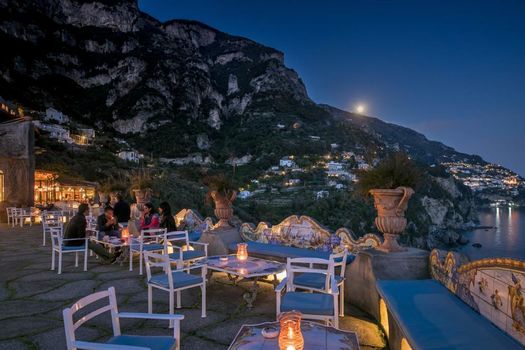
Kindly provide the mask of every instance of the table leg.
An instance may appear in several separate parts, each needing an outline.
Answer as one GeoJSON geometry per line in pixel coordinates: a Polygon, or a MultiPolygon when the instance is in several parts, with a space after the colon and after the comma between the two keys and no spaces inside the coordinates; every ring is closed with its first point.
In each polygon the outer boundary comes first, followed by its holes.
{"type": "Polygon", "coordinates": [[[253,304],[256,300],[259,286],[258,285],[258,278],[254,278],[254,280],[251,286],[248,291],[244,293],[243,297],[246,302],[249,309],[253,308],[253,304]]]}

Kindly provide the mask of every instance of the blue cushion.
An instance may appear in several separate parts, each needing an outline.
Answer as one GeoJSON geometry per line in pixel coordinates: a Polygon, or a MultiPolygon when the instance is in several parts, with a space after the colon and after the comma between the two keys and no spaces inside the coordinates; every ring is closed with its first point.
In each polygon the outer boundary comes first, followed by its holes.
{"type": "Polygon", "coordinates": [[[111,337],[107,342],[108,344],[123,345],[133,346],[146,347],[152,350],[172,350],[176,349],[176,341],[173,337],[165,336],[145,336],[123,335],[118,336],[111,337]]]}
{"type": "MultiPolygon", "coordinates": [[[[319,251],[306,248],[300,248],[281,245],[256,242],[247,242],[248,253],[252,252],[257,255],[273,256],[284,259],[289,258],[298,258],[300,257],[329,259],[330,255],[330,252],[319,251]]],[[[356,257],[352,254],[348,254],[347,259],[347,264],[350,264],[356,257]]],[[[237,243],[232,243],[229,247],[230,251],[237,251],[237,243]]]]}
{"type": "MultiPolygon", "coordinates": [[[[161,244],[158,244],[153,243],[149,244],[144,244],[143,247],[143,251],[152,251],[163,250],[164,248],[165,247],[161,244]]],[[[132,250],[137,251],[141,250],[140,249],[140,245],[138,244],[132,244],[131,246],[132,250]]]]}
{"type": "MultiPolygon", "coordinates": [[[[189,260],[205,257],[205,252],[202,250],[195,250],[191,251],[183,251],[183,259],[184,261],[189,260]]],[[[178,259],[180,258],[180,254],[177,250],[177,252],[169,254],[170,259],[178,259]]]]}
{"type": "MultiPolygon", "coordinates": [[[[189,273],[179,272],[175,271],[177,272],[172,272],[173,280],[175,289],[202,283],[203,280],[201,276],[188,274],[189,273]]],[[[153,284],[158,285],[165,288],[169,288],[168,281],[168,276],[165,274],[159,274],[151,277],[151,279],[147,282],[153,284]]]]}
{"type": "Polygon", "coordinates": [[[330,316],[334,315],[334,300],[332,295],[319,293],[295,292],[287,292],[281,299],[281,312],[296,310],[305,314],[322,315],[326,315],[330,316]]]}
{"type": "Polygon", "coordinates": [[[67,246],[63,245],[62,247],[62,251],[81,251],[85,250],[85,246],[84,245],[78,246],[67,246]]]}
{"type": "Polygon", "coordinates": [[[189,240],[191,241],[195,241],[195,242],[199,240],[202,235],[202,230],[193,230],[188,233],[189,240]]]}
{"type": "MultiPolygon", "coordinates": [[[[293,279],[293,285],[319,289],[324,289],[326,281],[326,275],[321,273],[304,273],[300,274],[296,274],[293,279]]],[[[335,279],[338,285],[343,279],[341,276],[334,276],[335,279]]]]}
{"type": "Polygon", "coordinates": [[[391,314],[403,331],[412,349],[417,350],[430,350],[434,349],[447,350],[459,349],[464,350],[493,349],[523,349],[523,347],[481,315],[476,312],[454,295],[438,282],[433,280],[405,280],[401,281],[377,281],[377,287],[378,291],[386,303],[391,314]]]}

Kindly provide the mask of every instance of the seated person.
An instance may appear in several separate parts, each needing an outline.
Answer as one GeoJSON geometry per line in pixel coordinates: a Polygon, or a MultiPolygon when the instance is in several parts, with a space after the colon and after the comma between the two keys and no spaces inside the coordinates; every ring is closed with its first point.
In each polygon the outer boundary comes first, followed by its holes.
{"type": "Polygon", "coordinates": [[[125,201],[124,201],[123,197],[120,193],[118,194],[117,195],[117,201],[114,206],[114,215],[116,216],[119,223],[126,223],[130,220],[130,216],[131,212],[130,205],[125,201]]]}
{"type": "Polygon", "coordinates": [[[139,226],[140,230],[152,229],[156,229],[159,228],[160,224],[160,220],[159,216],[155,211],[154,207],[152,203],[146,203],[145,205],[144,203],[143,213],[142,213],[139,226]]]}
{"type": "Polygon", "coordinates": [[[113,208],[109,206],[105,206],[104,213],[97,218],[97,228],[99,235],[98,239],[102,239],[106,235],[114,237],[120,237],[120,234],[117,219],[113,214],[113,208]]]}
{"type": "Polygon", "coordinates": [[[166,228],[168,233],[169,232],[177,231],[175,221],[172,214],[170,205],[166,202],[162,202],[159,206],[158,210],[160,215],[160,228],[166,228]]]}
{"type": "MultiPolygon", "coordinates": [[[[87,204],[81,204],[76,215],[72,217],[64,233],[64,239],[81,238],[86,238],[86,231],[87,223],[86,218],[89,214],[89,208],[87,204]]],[[[114,263],[120,253],[111,254],[105,249],[103,245],[88,240],[88,248],[101,258],[104,263],[114,263]]],[[[84,245],[82,240],[74,241],[65,241],[63,245],[70,246],[84,245]]]]}

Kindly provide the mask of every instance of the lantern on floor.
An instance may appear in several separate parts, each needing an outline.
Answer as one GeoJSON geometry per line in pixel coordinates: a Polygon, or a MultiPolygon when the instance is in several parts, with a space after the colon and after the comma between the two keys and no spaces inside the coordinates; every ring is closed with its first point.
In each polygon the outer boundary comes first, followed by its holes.
{"type": "Polygon", "coordinates": [[[242,261],[246,261],[248,258],[247,244],[245,243],[238,243],[237,246],[237,253],[236,255],[238,260],[242,261]]]}
{"type": "Polygon", "coordinates": [[[282,350],[304,350],[304,341],[303,336],[301,332],[301,318],[302,314],[299,312],[294,310],[294,311],[285,312],[280,314],[278,319],[280,324],[280,330],[278,339],[279,349],[282,350]]]}

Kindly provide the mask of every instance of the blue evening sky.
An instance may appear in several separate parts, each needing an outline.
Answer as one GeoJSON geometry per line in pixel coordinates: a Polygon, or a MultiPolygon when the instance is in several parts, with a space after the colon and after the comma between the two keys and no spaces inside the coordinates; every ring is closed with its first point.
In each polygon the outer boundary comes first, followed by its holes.
{"type": "Polygon", "coordinates": [[[142,10],[162,21],[181,18],[198,20],[227,33],[246,37],[284,52],[286,64],[300,74],[313,100],[349,110],[359,103],[367,105],[367,114],[420,131],[431,139],[440,141],[463,152],[482,155],[486,160],[507,166],[525,176],[525,0],[452,0],[448,1],[362,0],[323,0],[262,0],[258,1],[240,0],[140,0],[139,4],[142,10]]]}

